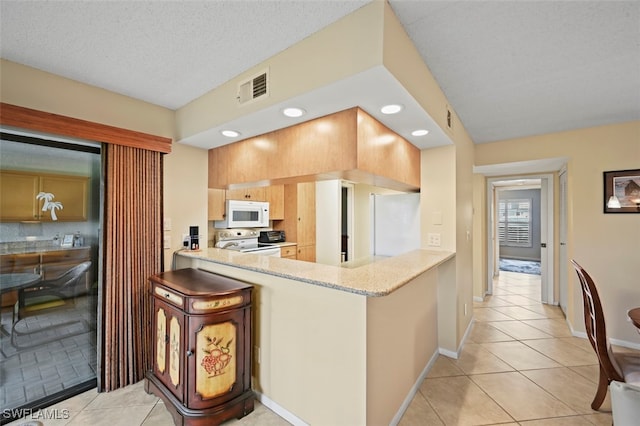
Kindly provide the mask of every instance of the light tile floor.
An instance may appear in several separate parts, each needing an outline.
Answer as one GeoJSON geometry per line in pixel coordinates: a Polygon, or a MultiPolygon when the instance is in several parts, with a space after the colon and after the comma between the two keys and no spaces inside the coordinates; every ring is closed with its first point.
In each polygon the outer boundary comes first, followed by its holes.
{"type": "Polygon", "coordinates": [[[536,426],[573,425],[612,425],[609,397],[599,411],[589,408],[597,387],[598,371],[597,359],[588,341],[572,336],[559,307],[544,305],[540,302],[540,276],[501,271],[499,278],[494,281],[493,295],[474,303],[475,323],[458,360],[440,356],[435,363],[401,421],[399,426],[448,425],[491,425],[495,424],[536,426]]]}
{"type": "MultiPolygon", "coordinates": [[[[599,412],[591,410],[590,404],[595,393],[598,374],[597,360],[587,340],[571,337],[560,308],[540,304],[540,276],[502,272],[494,284],[494,294],[474,306],[475,323],[459,359],[453,359],[442,356],[438,358],[401,421],[399,426],[464,425],[489,425],[493,424],[535,426],[612,425],[609,398],[599,412]]],[[[169,426],[174,424],[160,399],[145,393],[141,382],[117,391],[98,394],[93,389],[50,408],[43,414],[59,419],[46,420],[33,415],[10,424],[23,425],[38,420],[42,425],[169,426]]],[[[258,402],[255,411],[239,421],[229,421],[224,425],[244,425],[276,426],[289,424],[258,402]]]]}
{"type": "MultiPolygon", "coordinates": [[[[22,319],[16,323],[15,331],[20,333],[12,344],[10,335],[0,334],[0,409],[7,410],[56,394],[64,390],[95,379],[97,362],[96,351],[96,339],[95,325],[95,317],[91,316],[87,298],[79,297],[72,308],[60,308],[22,319]],[[46,328],[54,325],[72,322],[62,327],[46,328]]],[[[12,312],[7,308],[0,316],[2,327],[6,330],[12,330],[12,312]]]]}

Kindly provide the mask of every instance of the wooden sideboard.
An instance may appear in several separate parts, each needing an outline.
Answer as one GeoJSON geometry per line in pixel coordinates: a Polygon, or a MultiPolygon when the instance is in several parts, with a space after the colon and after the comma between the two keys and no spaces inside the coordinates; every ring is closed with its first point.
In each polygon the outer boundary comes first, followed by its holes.
{"type": "Polygon", "coordinates": [[[232,418],[241,418],[254,410],[254,395],[251,389],[251,317],[252,286],[241,281],[195,269],[188,268],[174,271],[169,271],[150,277],[153,306],[153,326],[151,346],[153,350],[152,369],[146,373],[145,390],[161,398],[172,415],[175,425],[215,425],[232,418]]]}

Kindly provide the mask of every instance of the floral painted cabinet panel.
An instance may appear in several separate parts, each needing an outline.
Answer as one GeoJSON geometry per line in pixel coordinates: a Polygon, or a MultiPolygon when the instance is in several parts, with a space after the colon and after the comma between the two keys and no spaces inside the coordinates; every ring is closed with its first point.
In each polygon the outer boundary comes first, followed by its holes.
{"type": "Polygon", "coordinates": [[[155,324],[154,355],[154,372],[167,388],[178,398],[182,398],[184,391],[184,379],[181,372],[182,345],[182,340],[184,315],[180,311],[161,301],[157,301],[154,307],[155,324]]]}
{"type": "Polygon", "coordinates": [[[145,389],[163,399],[176,424],[197,426],[214,425],[229,419],[242,417],[252,412],[254,405],[254,395],[251,389],[251,354],[252,286],[241,281],[195,269],[188,268],[174,271],[169,271],[150,277],[153,306],[153,328],[150,346],[153,351],[152,368],[146,375],[145,389]]]}
{"type": "Polygon", "coordinates": [[[245,350],[243,340],[246,324],[246,311],[241,310],[221,315],[214,319],[194,318],[189,325],[192,331],[190,338],[194,339],[191,346],[196,348],[194,356],[190,360],[190,369],[195,372],[194,380],[187,385],[191,408],[203,408],[208,406],[214,401],[221,403],[232,399],[244,392],[243,378],[246,373],[245,356],[245,350]]]}

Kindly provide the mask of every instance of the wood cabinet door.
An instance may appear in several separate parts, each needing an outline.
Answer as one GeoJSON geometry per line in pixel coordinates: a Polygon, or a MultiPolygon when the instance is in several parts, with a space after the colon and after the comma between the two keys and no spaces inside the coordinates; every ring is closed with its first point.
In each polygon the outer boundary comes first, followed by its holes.
{"type": "Polygon", "coordinates": [[[16,254],[0,255],[0,273],[38,273],[40,265],[40,254],[32,253],[28,253],[24,254],[16,254]]]}
{"type": "MultiPolygon", "coordinates": [[[[91,260],[91,250],[88,246],[84,248],[51,251],[43,253],[41,259],[41,271],[43,279],[47,280],[59,277],[73,267],[85,261],[91,260]]],[[[90,282],[86,280],[89,274],[85,274],[84,284],[89,290],[90,282]]]]}
{"type": "Polygon", "coordinates": [[[208,220],[223,220],[225,213],[225,190],[220,189],[208,188],[208,220]]]}
{"type": "Polygon", "coordinates": [[[298,246],[297,255],[297,260],[311,262],[316,262],[316,249],[315,245],[309,245],[307,246],[298,246]]]}
{"type": "Polygon", "coordinates": [[[202,409],[223,403],[240,395],[249,388],[251,370],[246,351],[250,351],[250,343],[248,329],[250,322],[250,313],[249,308],[244,308],[217,314],[189,316],[189,342],[188,347],[193,353],[188,359],[188,367],[189,375],[187,387],[187,406],[191,409],[202,409]]]}
{"type": "Polygon", "coordinates": [[[154,324],[155,328],[153,336],[153,372],[164,385],[168,389],[182,402],[184,401],[184,359],[186,355],[184,347],[184,314],[180,311],[168,304],[154,297],[154,324]]]}
{"type": "Polygon", "coordinates": [[[297,242],[298,246],[315,245],[316,239],[316,216],[315,193],[315,182],[309,182],[307,183],[299,183],[297,186],[298,195],[297,200],[298,217],[297,242]]]}
{"type": "Polygon", "coordinates": [[[252,188],[247,188],[231,189],[226,191],[226,199],[229,200],[257,201],[266,201],[266,192],[264,187],[250,187],[252,188]]]}
{"type": "MultiPolygon", "coordinates": [[[[50,201],[61,203],[62,208],[54,211],[58,221],[64,222],[75,221],[87,221],[88,212],[88,177],[60,176],[47,175],[41,177],[40,190],[46,193],[52,193],[55,197],[50,201]]],[[[43,221],[53,221],[51,211],[43,212],[41,219],[43,221]]],[[[39,206],[41,210],[44,200],[39,200],[39,206]]]]}
{"type": "Polygon", "coordinates": [[[3,171],[0,174],[0,222],[15,222],[39,220],[39,204],[36,198],[39,187],[39,177],[36,175],[3,171]]]}
{"type": "Polygon", "coordinates": [[[270,205],[270,220],[280,220],[284,219],[284,185],[273,185],[265,188],[266,196],[266,201],[268,201],[270,205]]]}

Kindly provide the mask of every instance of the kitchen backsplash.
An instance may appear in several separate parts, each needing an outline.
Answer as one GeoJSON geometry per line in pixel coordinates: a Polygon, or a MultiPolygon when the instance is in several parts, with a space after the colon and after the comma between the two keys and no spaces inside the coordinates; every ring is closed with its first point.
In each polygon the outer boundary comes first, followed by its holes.
{"type": "Polygon", "coordinates": [[[80,233],[84,246],[92,245],[97,241],[96,230],[96,226],[90,222],[70,222],[66,223],[0,223],[0,254],[45,250],[59,246],[65,234],[66,235],[80,233]],[[53,240],[57,235],[59,239],[57,242],[53,240]]]}

